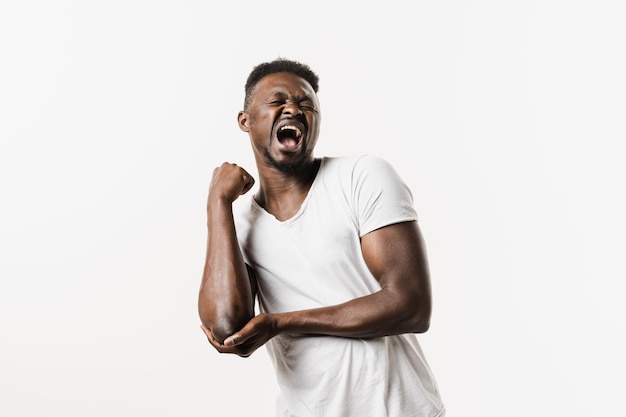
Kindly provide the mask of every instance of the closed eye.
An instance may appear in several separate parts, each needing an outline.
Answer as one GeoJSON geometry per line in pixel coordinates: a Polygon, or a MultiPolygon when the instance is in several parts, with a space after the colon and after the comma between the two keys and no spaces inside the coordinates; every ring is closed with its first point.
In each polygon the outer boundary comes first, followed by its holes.
{"type": "Polygon", "coordinates": [[[315,107],[313,103],[309,101],[299,102],[299,107],[304,110],[314,111],[315,109],[315,107]]]}

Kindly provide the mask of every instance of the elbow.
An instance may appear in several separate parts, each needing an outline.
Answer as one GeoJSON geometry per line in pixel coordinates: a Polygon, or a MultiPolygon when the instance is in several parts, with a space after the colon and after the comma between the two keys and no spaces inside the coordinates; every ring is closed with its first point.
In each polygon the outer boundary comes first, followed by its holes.
{"type": "Polygon", "coordinates": [[[428,331],[430,327],[431,309],[429,305],[416,308],[414,304],[412,307],[406,309],[404,315],[402,315],[405,328],[407,333],[424,333],[428,331]]]}
{"type": "Polygon", "coordinates": [[[409,320],[411,328],[411,333],[425,333],[429,330],[430,326],[432,311],[432,301],[429,295],[420,297],[417,303],[412,303],[412,313],[409,320]]]}
{"type": "Polygon", "coordinates": [[[200,305],[199,314],[203,326],[209,329],[214,339],[222,345],[226,338],[241,329],[252,317],[250,314],[237,314],[237,312],[230,311],[226,312],[222,311],[216,311],[216,308],[210,308],[200,305]]]}
{"type": "Polygon", "coordinates": [[[206,296],[206,292],[201,291],[198,300],[198,311],[201,322],[211,333],[215,340],[222,344],[226,338],[243,328],[254,315],[254,308],[253,304],[229,300],[224,297],[220,299],[212,299],[206,296]]]}
{"type": "Polygon", "coordinates": [[[424,333],[428,331],[430,327],[430,319],[428,318],[421,318],[417,320],[416,321],[412,327],[412,333],[424,333]]]}
{"type": "Polygon", "coordinates": [[[204,326],[209,328],[215,340],[216,340],[221,344],[223,344],[225,339],[239,330],[243,327],[243,324],[240,325],[238,322],[226,318],[222,318],[214,321],[210,327],[204,326]]]}

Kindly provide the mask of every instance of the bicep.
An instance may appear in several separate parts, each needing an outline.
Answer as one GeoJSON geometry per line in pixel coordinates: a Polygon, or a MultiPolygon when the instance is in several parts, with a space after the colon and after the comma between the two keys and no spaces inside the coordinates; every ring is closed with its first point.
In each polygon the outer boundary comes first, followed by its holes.
{"type": "Polygon", "coordinates": [[[430,314],[431,300],[430,278],[426,251],[423,239],[418,223],[414,220],[386,226],[368,233],[361,238],[361,246],[364,259],[368,267],[383,289],[392,293],[396,296],[399,302],[408,305],[417,306],[423,313],[430,314]]]}

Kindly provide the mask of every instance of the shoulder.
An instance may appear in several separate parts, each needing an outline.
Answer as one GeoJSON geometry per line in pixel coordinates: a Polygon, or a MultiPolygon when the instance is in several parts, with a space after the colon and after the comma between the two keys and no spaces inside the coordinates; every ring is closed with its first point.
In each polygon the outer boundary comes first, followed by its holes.
{"type": "Polygon", "coordinates": [[[403,183],[403,182],[395,168],[389,161],[379,156],[368,154],[343,158],[344,170],[344,174],[348,172],[354,187],[360,184],[365,184],[378,185],[382,187],[392,184],[403,183]]]}
{"type": "Polygon", "coordinates": [[[366,172],[371,172],[380,173],[391,172],[395,173],[395,169],[390,162],[383,158],[375,155],[366,154],[361,156],[356,160],[354,170],[357,172],[361,171],[366,172]]]}
{"type": "Polygon", "coordinates": [[[361,154],[363,155],[328,157],[321,158],[323,162],[322,165],[324,171],[337,172],[345,173],[350,172],[356,174],[371,172],[375,172],[396,171],[388,161],[381,157],[368,154],[361,154]]]}
{"type": "Polygon", "coordinates": [[[344,181],[349,184],[346,188],[350,191],[348,199],[357,220],[358,229],[361,236],[371,231],[390,224],[413,220],[417,220],[417,215],[413,205],[413,197],[410,189],[390,162],[379,156],[366,154],[355,157],[350,157],[343,159],[344,169],[350,172],[344,171],[344,181]]]}
{"type": "Polygon", "coordinates": [[[405,186],[404,182],[392,164],[384,158],[378,156],[367,154],[351,156],[323,157],[320,171],[321,182],[340,184],[345,192],[361,190],[364,187],[378,189],[383,189],[389,187],[405,186]]]}

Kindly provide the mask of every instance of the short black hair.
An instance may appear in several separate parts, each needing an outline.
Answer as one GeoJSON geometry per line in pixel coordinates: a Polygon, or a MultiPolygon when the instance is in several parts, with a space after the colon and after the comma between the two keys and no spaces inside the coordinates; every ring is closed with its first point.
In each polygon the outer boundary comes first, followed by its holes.
{"type": "Polygon", "coordinates": [[[309,66],[300,62],[284,58],[278,58],[272,61],[266,62],[256,65],[248,76],[245,86],[245,92],[244,107],[247,108],[254,89],[258,82],[264,77],[272,73],[285,72],[291,73],[305,79],[311,86],[316,94],[319,89],[319,77],[309,66]]]}

